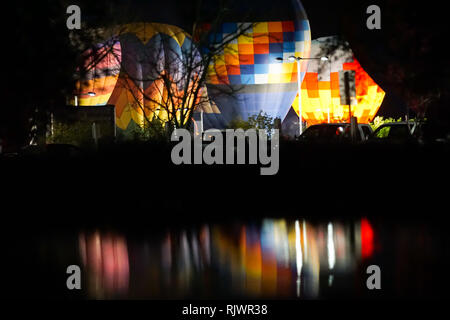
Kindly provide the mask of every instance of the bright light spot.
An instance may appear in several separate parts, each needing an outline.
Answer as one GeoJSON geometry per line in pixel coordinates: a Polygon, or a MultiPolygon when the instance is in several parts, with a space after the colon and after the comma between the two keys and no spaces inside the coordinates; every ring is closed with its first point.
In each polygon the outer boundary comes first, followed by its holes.
{"type": "Polygon", "coordinates": [[[282,72],[282,64],[278,63],[276,64],[269,64],[269,74],[281,74],[282,72]]]}
{"type": "Polygon", "coordinates": [[[329,270],[333,269],[335,265],[335,250],[333,236],[333,227],[331,223],[329,223],[328,226],[327,238],[328,258],[329,270]]]}
{"type": "Polygon", "coordinates": [[[300,237],[300,229],[299,222],[297,219],[295,222],[295,243],[296,255],[297,275],[300,276],[303,262],[302,259],[302,253],[300,237]]]}

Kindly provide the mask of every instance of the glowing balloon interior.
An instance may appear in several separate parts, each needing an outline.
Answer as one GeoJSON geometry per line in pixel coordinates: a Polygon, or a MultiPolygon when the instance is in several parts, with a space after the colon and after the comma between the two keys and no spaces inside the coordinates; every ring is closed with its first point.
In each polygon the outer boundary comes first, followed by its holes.
{"type": "MultiPolygon", "coordinates": [[[[357,117],[359,123],[368,123],[374,118],[385,96],[385,92],[372,79],[364,70],[354,56],[352,51],[348,48],[348,44],[340,47],[330,53],[326,46],[333,48],[337,41],[335,37],[326,37],[312,40],[311,57],[318,58],[317,60],[311,60],[305,77],[302,83],[301,90],[302,117],[309,125],[328,122],[328,119],[332,123],[345,122],[349,122],[349,110],[348,105],[341,103],[341,93],[340,86],[345,85],[339,81],[339,73],[346,70],[355,70],[356,105],[352,105],[352,116],[357,117]],[[330,60],[326,61],[318,59],[326,54],[330,55],[330,60]]],[[[298,116],[299,111],[298,98],[298,94],[292,106],[298,116]]]]}

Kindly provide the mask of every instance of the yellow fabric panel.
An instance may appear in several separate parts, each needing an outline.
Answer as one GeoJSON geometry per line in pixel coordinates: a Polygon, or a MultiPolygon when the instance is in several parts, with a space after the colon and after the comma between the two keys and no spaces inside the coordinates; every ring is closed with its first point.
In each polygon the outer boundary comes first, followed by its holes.
{"type": "Polygon", "coordinates": [[[102,105],[107,104],[108,101],[111,94],[106,94],[108,95],[99,95],[101,96],[95,95],[97,96],[86,98],[79,98],[78,103],[79,106],[83,106],[102,105]]]}
{"type": "Polygon", "coordinates": [[[251,34],[243,34],[237,37],[239,38],[237,39],[239,44],[253,44],[253,35],[251,34]]]}
{"type": "Polygon", "coordinates": [[[113,91],[118,79],[118,75],[114,76],[108,76],[100,78],[90,79],[92,80],[77,81],[76,86],[77,93],[78,91],[84,95],[78,95],[78,102],[80,106],[99,105],[103,105],[107,103],[113,91]],[[95,92],[97,96],[90,97],[92,96],[85,95],[89,92],[95,92]]]}
{"type": "Polygon", "coordinates": [[[280,83],[282,82],[282,78],[281,74],[275,74],[269,73],[268,76],[268,83],[280,83]]]}
{"type": "Polygon", "coordinates": [[[283,73],[279,75],[280,77],[280,82],[283,83],[290,83],[291,81],[291,77],[293,76],[289,73],[283,73]]]}
{"type": "Polygon", "coordinates": [[[319,90],[319,97],[323,111],[323,112],[327,112],[329,111],[327,110],[332,108],[331,91],[329,90],[325,90],[321,89],[323,90],[319,90]]]}
{"type": "Polygon", "coordinates": [[[134,104],[131,108],[131,117],[135,123],[141,126],[144,125],[145,121],[144,120],[144,116],[142,110],[138,105],[134,104]]]}
{"type": "MultiPolygon", "coordinates": [[[[296,72],[296,66],[293,65],[296,63],[282,63],[281,65],[282,70],[280,71],[283,73],[288,73],[290,75],[296,72]]],[[[290,78],[289,81],[290,83],[290,78]]]]}
{"type": "Polygon", "coordinates": [[[120,117],[116,115],[116,124],[120,129],[125,130],[127,127],[131,119],[131,113],[130,106],[128,105],[124,107],[124,111],[122,113],[120,117]]]}
{"type": "Polygon", "coordinates": [[[232,43],[228,44],[223,47],[224,55],[228,55],[226,54],[233,55],[238,55],[239,50],[238,49],[238,44],[235,44],[232,43]]]}
{"type": "Polygon", "coordinates": [[[140,39],[143,44],[145,44],[154,36],[159,33],[163,33],[168,35],[172,37],[181,47],[183,44],[186,37],[186,33],[181,29],[176,26],[158,23],[133,23],[122,26],[117,29],[116,33],[120,34],[129,33],[134,33],[140,39]]]}
{"type": "MultiPolygon", "coordinates": [[[[328,108],[330,108],[330,122],[339,122],[348,121],[348,105],[341,105],[339,97],[332,98],[331,94],[332,90],[322,88],[329,88],[329,84],[311,82],[311,76],[304,78],[309,80],[302,83],[302,117],[310,124],[328,122],[328,108]],[[318,86],[321,90],[316,90],[318,86]],[[318,92],[319,97],[316,96],[318,92]]],[[[359,123],[367,123],[373,120],[386,94],[377,85],[368,87],[367,94],[356,97],[358,102],[357,106],[352,106],[352,115],[357,117],[359,123]]],[[[298,95],[291,106],[298,115],[299,110],[298,103],[298,95]]]]}
{"type": "Polygon", "coordinates": [[[268,23],[266,22],[257,22],[253,27],[253,32],[256,33],[267,33],[269,31],[268,28],[268,23]]]}

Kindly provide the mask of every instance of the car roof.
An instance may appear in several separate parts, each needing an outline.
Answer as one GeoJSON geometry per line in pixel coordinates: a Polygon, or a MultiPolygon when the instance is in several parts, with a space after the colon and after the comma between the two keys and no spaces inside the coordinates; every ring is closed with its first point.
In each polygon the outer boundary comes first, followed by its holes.
{"type": "Polygon", "coordinates": [[[393,122],[391,123],[385,123],[380,125],[376,130],[379,130],[380,128],[392,126],[407,126],[405,125],[413,126],[414,124],[415,123],[411,122],[409,124],[406,122],[393,122]]]}
{"type": "Polygon", "coordinates": [[[310,126],[320,126],[335,125],[349,125],[349,123],[319,123],[321,124],[316,124],[310,126]]]}
{"type": "MultiPolygon", "coordinates": [[[[315,124],[308,127],[309,129],[309,127],[318,126],[348,126],[351,124],[349,123],[322,123],[320,124],[315,124]]],[[[358,123],[359,126],[369,126],[369,124],[362,123],[358,123]]]]}
{"type": "Polygon", "coordinates": [[[412,124],[421,123],[419,122],[410,121],[408,122],[404,121],[401,121],[397,122],[392,122],[384,123],[380,126],[393,125],[401,125],[412,124]]]}

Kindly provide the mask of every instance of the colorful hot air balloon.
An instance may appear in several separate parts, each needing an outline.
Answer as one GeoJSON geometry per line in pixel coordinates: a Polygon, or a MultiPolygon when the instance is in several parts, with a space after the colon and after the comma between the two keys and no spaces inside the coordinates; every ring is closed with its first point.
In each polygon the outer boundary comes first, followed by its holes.
{"type": "MultiPolygon", "coordinates": [[[[300,1],[288,1],[281,12],[272,13],[273,18],[251,16],[254,22],[247,20],[223,23],[219,28],[209,35],[210,45],[221,44],[234,35],[240,35],[224,46],[222,52],[213,59],[209,68],[207,82],[208,93],[220,111],[225,124],[236,118],[247,120],[250,116],[255,115],[262,111],[273,117],[284,119],[297,93],[297,76],[303,79],[306,68],[306,61],[301,61],[301,74],[297,75],[296,62],[288,61],[289,56],[308,57],[310,50],[310,26],[304,9],[300,1]],[[278,61],[281,57],[285,61],[278,61]],[[232,94],[223,94],[230,91],[232,94]]],[[[239,19],[242,15],[234,18],[239,19]]]]}
{"type": "MultiPolygon", "coordinates": [[[[348,48],[348,44],[343,44],[339,45],[339,41],[337,37],[324,37],[312,41],[311,52],[311,57],[318,60],[311,60],[305,77],[302,83],[301,92],[302,117],[309,125],[330,122],[345,122],[349,121],[349,111],[348,104],[342,103],[346,99],[342,99],[341,95],[343,83],[340,83],[340,74],[344,71],[350,70],[354,71],[355,78],[354,79],[356,95],[353,99],[352,107],[352,116],[357,117],[359,123],[368,123],[374,118],[383,100],[385,93],[371,78],[364,70],[354,56],[352,51],[348,48]],[[330,60],[321,62],[320,57],[327,55],[330,60]]],[[[298,94],[292,106],[298,116],[298,94]]]]}
{"type": "MultiPolygon", "coordinates": [[[[143,126],[145,122],[156,116],[163,121],[169,118],[168,113],[178,109],[182,105],[189,108],[194,102],[194,97],[187,97],[187,101],[182,101],[185,89],[193,90],[196,81],[186,80],[186,59],[201,60],[200,54],[196,51],[189,35],[178,27],[159,23],[136,23],[118,27],[113,33],[113,37],[101,48],[105,53],[89,75],[94,80],[82,79],[79,83],[79,105],[103,105],[108,104],[115,105],[116,111],[116,126],[123,131],[132,130],[136,125],[143,126]],[[96,92],[96,97],[90,97],[84,94],[90,91],[96,92]],[[96,72],[96,70],[107,70],[104,72],[96,72]],[[171,83],[169,87],[167,83],[171,83]]],[[[193,70],[193,76],[200,71],[193,70]]],[[[189,66],[197,65],[194,61],[189,66]]],[[[91,58],[86,63],[91,62],[91,58]]],[[[177,117],[181,116],[177,112],[177,117]]]]}
{"type": "Polygon", "coordinates": [[[121,49],[120,42],[116,39],[113,38],[102,44],[98,44],[95,49],[88,49],[83,55],[83,65],[82,70],[86,71],[81,76],[81,80],[76,83],[76,88],[79,104],[83,106],[88,105],[92,106],[99,105],[106,105],[118,81],[120,71],[121,55],[121,49]],[[95,97],[88,94],[89,92],[95,92],[95,97]]]}

